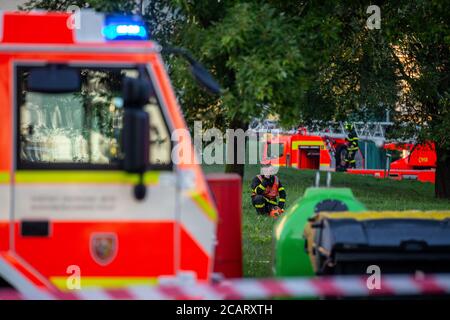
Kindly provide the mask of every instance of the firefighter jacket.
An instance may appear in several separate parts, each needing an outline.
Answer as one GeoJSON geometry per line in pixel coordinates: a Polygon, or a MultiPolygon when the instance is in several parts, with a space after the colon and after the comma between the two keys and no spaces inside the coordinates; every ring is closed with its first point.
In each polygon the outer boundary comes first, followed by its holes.
{"type": "Polygon", "coordinates": [[[277,205],[281,208],[283,208],[285,204],[286,198],[286,192],[280,181],[277,176],[271,176],[272,179],[268,179],[261,175],[257,175],[252,181],[251,185],[252,197],[256,195],[262,195],[269,204],[277,205]],[[279,198],[277,203],[277,197],[279,198]]]}
{"type": "Polygon", "coordinates": [[[347,137],[346,140],[348,143],[348,149],[346,150],[355,152],[359,149],[358,142],[359,139],[354,129],[349,132],[347,137]]]}

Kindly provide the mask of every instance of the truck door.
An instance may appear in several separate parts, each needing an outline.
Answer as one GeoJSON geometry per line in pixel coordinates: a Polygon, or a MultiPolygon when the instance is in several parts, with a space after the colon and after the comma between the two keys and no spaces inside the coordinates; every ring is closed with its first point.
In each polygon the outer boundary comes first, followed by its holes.
{"type": "Polygon", "coordinates": [[[122,153],[121,142],[123,103],[121,91],[123,76],[138,77],[138,67],[108,66],[73,66],[81,76],[81,89],[75,92],[55,93],[30,92],[27,88],[27,80],[32,66],[15,65],[16,101],[16,141],[13,220],[14,228],[13,246],[16,254],[34,272],[62,289],[67,289],[69,275],[81,275],[81,286],[117,286],[140,283],[152,284],[159,275],[169,275],[174,273],[174,226],[176,189],[175,177],[171,157],[170,123],[164,113],[157,92],[157,85],[145,109],[150,113],[150,157],[149,170],[144,177],[147,193],[145,200],[136,200],[132,191],[138,180],[138,175],[125,173],[121,168],[122,153]]]}

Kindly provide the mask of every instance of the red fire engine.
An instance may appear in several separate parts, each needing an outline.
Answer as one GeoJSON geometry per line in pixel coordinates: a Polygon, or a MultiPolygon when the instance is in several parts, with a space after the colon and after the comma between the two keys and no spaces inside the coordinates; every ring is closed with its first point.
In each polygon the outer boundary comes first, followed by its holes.
{"type": "MultiPolygon", "coordinates": [[[[263,147],[263,163],[269,163],[276,166],[286,166],[301,169],[328,170],[333,170],[345,165],[345,159],[347,147],[345,138],[339,137],[333,137],[326,134],[318,135],[308,133],[306,129],[303,129],[294,134],[284,134],[268,135],[263,147]]],[[[365,169],[365,160],[360,150],[356,155],[356,168],[347,170],[347,173],[356,174],[371,175],[380,178],[388,177],[395,179],[410,179],[434,183],[435,179],[436,157],[434,146],[432,143],[417,144],[389,143],[382,147],[388,151],[396,151],[401,153],[400,158],[392,162],[387,164],[387,168],[365,169]]]]}
{"type": "MultiPolygon", "coordinates": [[[[0,12],[0,274],[6,282],[15,281],[19,278],[38,286],[66,289],[67,278],[79,270],[82,287],[94,286],[115,287],[133,284],[150,284],[185,273],[200,281],[211,279],[216,251],[219,256],[215,266],[235,276],[239,276],[240,250],[240,220],[230,223],[228,219],[240,218],[240,179],[227,177],[224,184],[220,184],[220,176],[211,178],[216,199],[221,199],[221,192],[227,194],[226,203],[218,202],[216,206],[200,165],[182,158],[175,161],[173,156],[174,146],[171,135],[175,130],[188,131],[160,54],[162,47],[148,39],[147,29],[140,19],[132,17],[109,16],[89,11],[80,11],[79,28],[71,26],[69,13],[21,12],[0,12]],[[219,224],[219,236],[228,233],[220,230],[221,226],[239,231],[231,242],[216,237],[220,211],[228,211],[219,224]],[[237,249],[223,248],[231,244],[237,249]]],[[[194,150],[188,137],[178,143],[182,154],[194,150]]],[[[206,76],[202,68],[200,76],[206,76]]]]}

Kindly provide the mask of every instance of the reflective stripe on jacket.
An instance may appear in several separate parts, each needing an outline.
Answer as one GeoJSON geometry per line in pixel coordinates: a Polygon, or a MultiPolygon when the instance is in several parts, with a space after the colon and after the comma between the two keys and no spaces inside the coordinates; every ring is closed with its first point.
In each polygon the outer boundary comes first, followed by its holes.
{"type": "MultiPolygon", "coordinates": [[[[278,196],[279,192],[279,181],[277,176],[274,177],[274,182],[272,186],[267,186],[264,191],[264,196],[270,199],[274,199],[278,196]]],[[[263,181],[263,177],[261,175],[257,175],[258,179],[262,182],[263,181]]]]}

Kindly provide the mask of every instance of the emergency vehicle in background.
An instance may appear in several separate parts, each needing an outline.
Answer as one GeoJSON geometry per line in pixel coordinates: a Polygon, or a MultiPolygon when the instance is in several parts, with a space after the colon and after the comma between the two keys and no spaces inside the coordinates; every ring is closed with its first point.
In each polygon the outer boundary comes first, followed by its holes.
{"type": "MultiPolygon", "coordinates": [[[[81,10],[79,28],[70,27],[71,14],[50,12],[0,12],[0,276],[5,283],[25,280],[38,287],[66,289],[67,278],[79,269],[82,287],[118,287],[136,284],[153,284],[162,279],[187,274],[200,281],[209,281],[214,271],[224,271],[235,277],[240,275],[241,252],[240,233],[241,192],[240,180],[233,177],[212,177],[210,188],[199,164],[182,157],[173,160],[174,144],[171,138],[172,131],[187,129],[160,54],[161,46],[149,40],[145,24],[135,17],[122,17],[81,10]],[[218,230],[218,214],[225,212],[221,223],[234,230],[218,230]],[[226,234],[234,239],[219,239],[226,234]]],[[[189,136],[177,145],[180,154],[194,151],[189,136]]],[[[197,62],[191,69],[199,81],[209,79],[197,62]]]]}
{"type": "MultiPolygon", "coordinates": [[[[304,129],[294,134],[282,134],[269,137],[265,142],[263,149],[263,163],[271,163],[272,165],[292,167],[303,169],[326,170],[335,168],[344,162],[345,158],[345,138],[332,138],[310,134],[304,129]]],[[[363,167],[360,151],[357,156],[357,167],[363,167]]]]}
{"type": "MultiPolygon", "coordinates": [[[[347,152],[346,139],[340,134],[335,136],[326,132],[322,133],[310,133],[306,128],[302,128],[293,134],[282,134],[266,135],[263,145],[262,163],[304,169],[331,171],[338,170],[345,166],[345,159],[347,152]]],[[[388,152],[399,152],[399,159],[388,163],[382,167],[368,169],[365,164],[366,160],[360,148],[355,156],[356,168],[346,170],[350,174],[370,175],[380,178],[388,177],[396,180],[409,179],[434,183],[435,179],[436,155],[433,143],[416,144],[391,142],[384,144],[381,148],[388,152]]]]}

